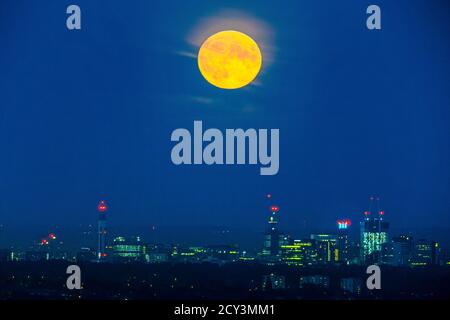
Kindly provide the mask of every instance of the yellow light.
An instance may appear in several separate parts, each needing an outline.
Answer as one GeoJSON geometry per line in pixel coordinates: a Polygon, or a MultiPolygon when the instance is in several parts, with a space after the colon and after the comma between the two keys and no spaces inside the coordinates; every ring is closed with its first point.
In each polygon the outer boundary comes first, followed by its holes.
{"type": "Polygon", "coordinates": [[[227,30],[215,34],[209,37],[202,45],[198,54],[198,65],[201,73],[208,82],[217,87],[224,89],[236,89],[247,85],[255,79],[259,72],[262,64],[262,56],[259,48],[255,41],[245,34],[237,31],[227,30]]]}

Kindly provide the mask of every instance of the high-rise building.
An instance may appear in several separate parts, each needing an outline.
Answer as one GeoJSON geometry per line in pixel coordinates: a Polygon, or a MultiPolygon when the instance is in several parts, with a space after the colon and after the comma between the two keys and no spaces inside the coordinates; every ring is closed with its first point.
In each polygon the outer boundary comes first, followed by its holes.
{"type": "Polygon", "coordinates": [[[314,240],[306,239],[308,240],[297,240],[289,241],[289,243],[282,244],[280,247],[281,251],[280,261],[289,265],[305,266],[309,266],[318,264],[318,256],[317,251],[314,240]]]}
{"type": "Polygon", "coordinates": [[[107,207],[104,200],[101,200],[97,207],[98,213],[99,211],[98,224],[98,246],[97,257],[99,261],[105,260],[107,256],[106,249],[106,238],[107,234],[106,223],[106,215],[107,207]]]}
{"type": "Polygon", "coordinates": [[[408,266],[411,258],[412,250],[412,237],[409,235],[401,235],[393,238],[391,243],[392,249],[392,258],[389,264],[396,266],[408,266]]]}
{"type": "Polygon", "coordinates": [[[362,263],[368,264],[375,263],[382,263],[382,245],[389,241],[388,233],[389,229],[389,223],[384,220],[384,211],[379,211],[377,216],[371,216],[371,212],[366,210],[364,220],[360,224],[361,257],[362,263]]]}
{"type": "Polygon", "coordinates": [[[350,259],[349,258],[349,241],[348,236],[349,228],[351,225],[351,221],[348,219],[337,220],[338,230],[338,238],[337,245],[338,253],[338,257],[337,261],[344,264],[348,264],[350,259]]]}
{"type": "Polygon", "coordinates": [[[287,239],[284,234],[281,233],[278,228],[278,218],[279,206],[271,206],[270,209],[271,213],[268,220],[268,226],[264,236],[263,256],[274,258],[278,257],[281,252],[281,245],[285,244],[287,239]]]}
{"type": "Polygon", "coordinates": [[[311,239],[315,241],[319,259],[322,264],[331,264],[339,261],[338,237],[338,236],[331,234],[311,234],[311,239]]]}

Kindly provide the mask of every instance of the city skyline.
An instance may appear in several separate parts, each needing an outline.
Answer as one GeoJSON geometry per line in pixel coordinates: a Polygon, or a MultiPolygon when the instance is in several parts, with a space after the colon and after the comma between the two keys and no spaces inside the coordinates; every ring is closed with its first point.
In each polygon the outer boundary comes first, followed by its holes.
{"type": "MultiPolygon", "coordinates": [[[[352,221],[346,217],[336,220],[332,232],[310,232],[307,237],[286,233],[282,221],[282,208],[273,204],[266,207],[265,231],[260,233],[257,238],[258,245],[249,250],[234,241],[211,243],[206,239],[193,245],[180,244],[175,241],[165,242],[158,238],[150,240],[143,235],[131,236],[110,232],[108,222],[110,207],[106,200],[100,200],[95,208],[98,221],[84,231],[85,244],[73,250],[68,249],[68,240],[53,231],[38,238],[26,248],[13,247],[5,248],[0,245],[0,299],[110,299],[117,300],[140,299],[177,299],[189,297],[216,299],[232,298],[247,299],[297,299],[340,300],[405,299],[433,297],[440,298],[448,296],[448,291],[438,280],[448,277],[450,262],[450,250],[433,239],[422,239],[413,234],[397,234],[392,232],[386,212],[377,205],[379,198],[371,195],[369,209],[362,213],[360,221],[352,221]],[[60,286],[65,266],[70,265],[83,270],[83,288],[75,294],[60,286]],[[366,268],[378,265],[383,275],[382,290],[370,290],[365,284],[366,268]],[[218,275],[223,272],[230,272],[234,274],[230,279],[232,284],[218,275]],[[360,236],[356,237],[349,232],[351,228],[356,228],[360,236]],[[405,285],[403,278],[408,273],[411,281],[405,285]],[[126,274],[121,270],[126,265],[126,274]]],[[[264,202],[274,203],[273,194],[266,194],[264,202]]],[[[233,240],[234,232],[221,230],[233,240]]]]}
{"type": "MultiPolygon", "coordinates": [[[[385,218],[386,212],[379,206],[380,198],[376,196],[370,196],[368,210],[364,211],[362,219],[352,228],[352,221],[346,217],[337,220],[332,230],[321,229],[316,232],[312,230],[304,230],[307,234],[292,234],[279,225],[279,215],[280,207],[276,205],[269,205],[268,210],[269,214],[266,223],[266,227],[262,238],[265,244],[249,247],[241,244],[228,229],[223,229],[218,232],[229,236],[218,242],[212,242],[207,240],[194,244],[198,246],[232,246],[236,248],[238,254],[243,252],[261,262],[290,263],[304,265],[304,258],[298,258],[298,252],[305,244],[312,245],[318,253],[322,251],[320,243],[326,243],[326,259],[327,263],[356,264],[361,265],[371,263],[391,264],[395,260],[409,261],[410,258],[399,258],[395,250],[408,250],[408,255],[412,254],[412,249],[418,242],[427,245],[434,244],[430,248],[439,248],[434,255],[433,262],[445,264],[449,250],[446,243],[442,244],[436,238],[426,239],[410,232],[404,233],[395,233],[390,230],[390,223],[385,218]],[[289,258],[292,248],[296,253],[293,257],[289,258]],[[408,243],[409,249],[405,249],[401,243],[408,243]],[[445,259],[441,261],[440,251],[445,259]],[[348,257],[351,251],[353,258],[348,257]],[[400,245],[397,249],[396,242],[400,245]],[[355,236],[358,231],[359,237],[355,236]]],[[[46,259],[52,258],[48,254],[47,250],[57,243],[60,252],[57,257],[64,253],[64,259],[73,260],[76,254],[74,248],[78,245],[76,252],[83,248],[91,251],[97,261],[110,261],[113,248],[116,242],[126,243],[126,239],[133,238],[144,246],[162,246],[166,248],[181,246],[187,248],[191,248],[176,239],[166,242],[154,236],[150,238],[146,232],[132,235],[110,232],[108,224],[109,206],[104,200],[100,200],[96,208],[98,215],[97,226],[92,224],[83,230],[83,244],[72,244],[70,238],[56,240],[58,236],[55,229],[51,229],[50,233],[39,238],[35,238],[33,243],[26,248],[9,244],[11,252],[16,252],[16,259],[24,259],[19,257],[19,250],[26,252],[47,252],[46,259]],[[95,246],[93,240],[97,240],[95,246]]],[[[268,202],[273,203],[273,195],[269,193],[265,197],[268,202]]],[[[7,250],[8,245],[3,244],[2,250],[7,250]]],[[[152,226],[152,231],[156,231],[156,226],[152,226]]],[[[245,236],[250,239],[251,234],[245,236]]]]}

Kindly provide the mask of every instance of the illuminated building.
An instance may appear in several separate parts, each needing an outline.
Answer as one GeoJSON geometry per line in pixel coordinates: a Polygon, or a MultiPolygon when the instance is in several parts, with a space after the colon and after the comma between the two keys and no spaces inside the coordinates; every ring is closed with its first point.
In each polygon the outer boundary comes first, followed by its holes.
{"type": "Polygon", "coordinates": [[[355,241],[349,242],[347,257],[347,263],[350,265],[360,265],[361,263],[361,255],[360,244],[359,240],[357,241],[355,241]]]}
{"type": "Polygon", "coordinates": [[[316,246],[319,257],[318,257],[321,264],[327,264],[334,263],[339,261],[338,237],[339,236],[328,234],[311,234],[311,239],[316,241],[316,246]]]}
{"type": "Polygon", "coordinates": [[[421,239],[414,244],[413,248],[412,257],[410,261],[410,265],[414,267],[420,266],[437,265],[439,264],[439,257],[440,247],[438,242],[434,241],[429,241],[421,239]]]}
{"type": "Polygon", "coordinates": [[[97,207],[99,213],[98,222],[98,244],[97,259],[100,261],[105,260],[107,256],[106,249],[106,237],[107,233],[106,226],[106,215],[107,207],[105,203],[105,201],[101,200],[97,207]]]}
{"type": "Polygon", "coordinates": [[[338,248],[338,257],[337,261],[345,264],[349,264],[349,245],[348,234],[349,228],[351,225],[351,221],[348,219],[342,219],[344,220],[339,220],[337,221],[338,229],[337,250],[338,248]]]}
{"type": "Polygon", "coordinates": [[[392,258],[388,263],[394,266],[408,266],[411,258],[412,250],[412,237],[408,235],[401,235],[393,238],[391,243],[392,251],[392,258]]]}
{"type": "Polygon", "coordinates": [[[314,286],[319,287],[328,288],[330,284],[330,279],[328,276],[318,275],[314,275],[310,276],[306,276],[300,277],[299,289],[300,288],[305,288],[309,286],[314,286]]]}
{"type": "Polygon", "coordinates": [[[275,259],[281,254],[281,246],[285,244],[287,240],[287,237],[279,231],[278,226],[278,218],[279,206],[271,206],[270,209],[271,213],[268,220],[268,226],[264,238],[263,256],[270,258],[275,259]]]}
{"type": "Polygon", "coordinates": [[[240,253],[239,250],[238,246],[234,245],[213,245],[206,247],[206,254],[210,257],[220,260],[224,261],[237,261],[239,258],[240,253]]]}
{"type": "Polygon", "coordinates": [[[286,283],[285,278],[284,276],[271,273],[272,274],[263,276],[262,287],[263,290],[276,290],[285,289],[286,287],[286,283]]]}
{"type": "Polygon", "coordinates": [[[370,211],[366,211],[364,220],[360,224],[361,257],[362,263],[368,264],[381,262],[382,244],[389,242],[388,233],[389,227],[389,223],[383,220],[384,215],[384,211],[379,211],[377,217],[371,217],[370,211]]]}
{"type": "Polygon", "coordinates": [[[178,246],[173,246],[170,255],[171,259],[180,262],[191,262],[189,263],[208,262],[222,264],[226,262],[232,262],[236,261],[240,259],[240,253],[238,247],[234,245],[210,245],[212,246],[202,247],[198,246],[185,248],[178,246]]]}
{"type": "Polygon", "coordinates": [[[137,261],[145,261],[146,256],[147,252],[146,247],[141,241],[140,237],[133,237],[127,238],[120,236],[113,239],[112,252],[113,260],[118,262],[137,261]]]}
{"type": "Polygon", "coordinates": [[[281,252],[280,257],[280,261],[289,265],[308,266],[317,264],[318,256],[314,241],[308,240],[295,240],[285,244],[280,245],[281,252]]]}
{"type": "Polygon", "coordinates": [[[388,242],[386,242],[381,245],[381,248],[380,255],[378,263],[383,264],[393,265],[394,255],[394,245],[392,241],[388,242]]]}
{"type": "Polygon", "coordinates": [[[179,246],[173,246],[171,252],[171,259],[180,262],[187,262],[194,263],[203,261],[206,257],[207,256],[206,249],[202,247],[186,247],[186,248],[179,246]]]}

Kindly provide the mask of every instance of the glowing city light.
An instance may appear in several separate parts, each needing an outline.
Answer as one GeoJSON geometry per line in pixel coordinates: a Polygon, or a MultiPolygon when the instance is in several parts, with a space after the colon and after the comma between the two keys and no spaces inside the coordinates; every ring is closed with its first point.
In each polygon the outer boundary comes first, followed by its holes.
{"type": "Polygon", "coordinates": [[[271,206],[271,211],[274,212],[278,212],[279,211],[279,207],[277,206],[271,206]]]}
{"type": "Polygon", "coordinates": [[[348,219],[342,219],[344,220],[339,220],[337,221],[338,229],[348,229],[349,226],[351,226],[351,221],[348,219]]]}
{"type": "Polygon", "coordinates": [[[102,213],[107,211],[107,207],[104,200],[101,200],[98,206],[98,208],[97,206],[99,212],[102,213]]]}

